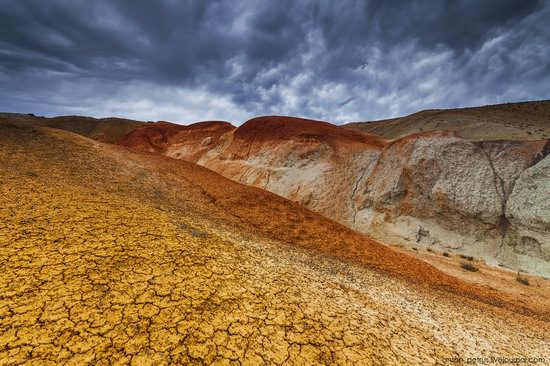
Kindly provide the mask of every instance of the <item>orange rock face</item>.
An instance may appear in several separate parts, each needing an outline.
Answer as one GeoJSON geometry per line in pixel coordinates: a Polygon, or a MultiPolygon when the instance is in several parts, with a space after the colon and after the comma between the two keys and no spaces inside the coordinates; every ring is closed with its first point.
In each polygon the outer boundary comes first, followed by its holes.
{"type": "Polygon", "coordinates": [[[185,126],[164,122],[148,123],[134,131],[117,142],[119,145],[137,148],[141,150],[159,153],[176,158],[181,158],[190,161],[195,161],[206,152],[217,146],[223,134],[236,128],[229,123],[221,121],[207,121],[185,126]]]}
{"type": "Polygon", "coordinates": [[[238,182],[263,188],[299,203],[349,226],[353,224],[354,209],[352,197],[360,179],[367,174],[387,141],[374,135],[340,128],[329,123],[298,118],[273,116],[254,118],[236,129],[227,122],[204,122],[186,126],[181,126],[165,123],[157,123],[143,126],[119,141],[120,145],[132,147],[198,163],[238,182]]]}

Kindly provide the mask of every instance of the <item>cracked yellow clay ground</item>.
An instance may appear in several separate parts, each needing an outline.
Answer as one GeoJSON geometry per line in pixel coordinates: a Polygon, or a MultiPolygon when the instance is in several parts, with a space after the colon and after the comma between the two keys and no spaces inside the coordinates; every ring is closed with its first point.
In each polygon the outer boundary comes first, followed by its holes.
{"type": "Polygon", "coordinates": [[[135,155],[118,165],[113,163],[122,149],[96,143],[59,131],[3,128],[0,142],[0,365],[33,364],[107,365],[112,364],[158,365],[167,364],[378,364],[445,364],[446,357],[519,356],[544,357],[550,362],[548,322],[421,286],[385,274],[251,234],[230,229],[235,219],[220,220],[224,213],[199,210],[211,198],[199,196],[199,187],[174,187],[170,175],[160,184],[154,168],[141,162],[145,157],[135,155]]]}

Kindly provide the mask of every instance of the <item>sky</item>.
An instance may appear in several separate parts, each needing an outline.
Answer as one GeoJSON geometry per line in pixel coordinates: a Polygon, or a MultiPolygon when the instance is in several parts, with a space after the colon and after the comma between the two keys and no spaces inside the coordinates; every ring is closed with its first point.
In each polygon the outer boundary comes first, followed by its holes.
{"type": "Polygon", "coordinates": [[[253,117],[263,115],[291,115],[340,123],[388,118],[409,114],[423,109],[462,107],[520,101],[550,99],[550,0],[394,0],[390,1],[358,0],[227,0],[154,0],[71,1],[61,0],[2,0],[0,8],[0,111],[30,113],[47,116],[76,114],[100,117],[114,116],[145,120],[165,120],[184,124],[205,120],[226,120],[238,125],[253,117]]]}

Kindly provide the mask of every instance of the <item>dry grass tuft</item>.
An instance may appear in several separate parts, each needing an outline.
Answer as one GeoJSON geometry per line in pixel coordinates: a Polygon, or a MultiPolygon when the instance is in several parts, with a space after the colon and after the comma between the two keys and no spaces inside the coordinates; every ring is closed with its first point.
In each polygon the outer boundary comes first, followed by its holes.
{"type": "Polygon", "coordinates": [[[472,264],[470,263],[462,263],[461,266],[464,269],[471,272],[477,272],[480,270],[472,264]]]}
{"type": "Polygon", "coordinates": [[[526,277],[522,277],[520,271],[517,272],[516,280],[522,284],[527,286],[531,285],[529,283],[529,281],[526,277]]]}

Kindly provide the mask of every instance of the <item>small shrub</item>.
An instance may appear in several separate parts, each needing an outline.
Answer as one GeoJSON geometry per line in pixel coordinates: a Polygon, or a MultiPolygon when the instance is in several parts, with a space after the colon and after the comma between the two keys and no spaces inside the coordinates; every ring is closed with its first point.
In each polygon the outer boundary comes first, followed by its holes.
{"type": "Polygon", "coordinates": [[[430,248],[427,248],[428,253],[429,252],[433,252],[434,251],[430,248]]]}
{"type": "Polygon", "coordinates": [[[524,285],[529,286],[529,281],[526,277],[522,277],[520,273],[520,271],[518,271],[516,278],[516,280],[524,285]]]}
{"type": "Polygon", "coordinates": [[[473,256],[461,255],[460,256],[460,257],[469,261],[473,261],[474,260],[473,256]]]}
{"type": "Polygon", "coordinates": [[[516,277],[516,280],[524,285],[529,286],[529,282],[527,278],[523,277],[516,277]]]}
{"type": "Polygon", "coordinates": [[[203,239],[208,237],[208,233],[193,229],[191,229],[190,233],[192,237],[197,238],[203,239]]]}
{"type": "Polygon", "coordinates": [[[472,264],[468,263],[462,263],[461,266],[464,269],[471,272],[477,272],[480,270],[472,264]]]}
{"type": "Polygon", "coordinates": [[[208,237],[208,233],[196,229],[184,223],[182,223],[179,225],[180,229],[181,229],[188,232],[192,237],[196,238],[203,239],[208,237]]]}
{"type": "Polygon", "coordinates": [[[415,247],[414,247],[411,249],[416,251],[419,250],[415,247]]]}
{"type": "Polygon", "coordinates": [[[448,252],[444,252],[441,254],[445,257],[449,257],[450,256],[448,252]]]}

